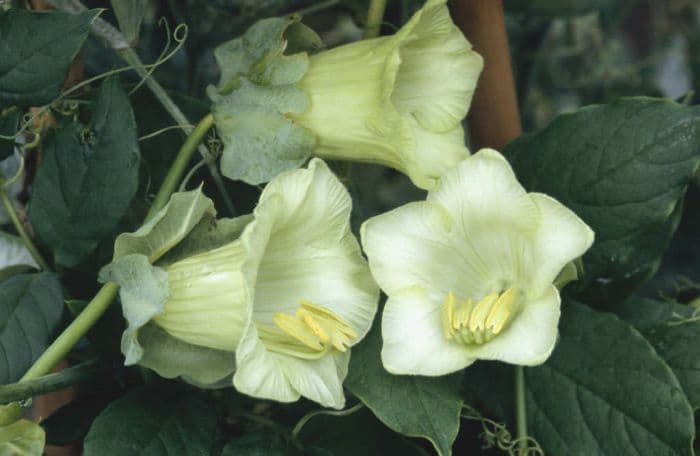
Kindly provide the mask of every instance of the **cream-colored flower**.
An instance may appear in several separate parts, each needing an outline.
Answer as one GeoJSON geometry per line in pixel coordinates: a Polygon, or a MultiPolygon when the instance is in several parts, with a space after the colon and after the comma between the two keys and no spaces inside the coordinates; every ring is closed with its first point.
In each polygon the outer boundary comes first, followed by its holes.
{"type": "Polygon", "coordinates": [[[535,365],[545,362],[555,346],[560,310],[560,296],[553,282],[566,265],[583,254],[593,244],[593,231],[571,211],[549,196],[537,193],[527,193],[519,183],[507,161],[496,151],[484,149],[464,161],[443,176],[424,202],[411,203],[366,221],[361,230],[363,247],[368,256],[372,274],[388,297],[382,319],[382,360],[387,371],[398,374],[441,375],[462,369],[478,359],[498,360],[519,365],[535,365]]]}
{"type": "Polygon", "coordinates": [[[301,52],[285,54],[292,49],[298,50],[293,41],[301,35],[308,37],[308,32],[291,19],[286,23],[280,18],[263,20],[253,26],[243,37],[220,46],[215,52],[223,73],[218,89],[210,88],[217,128],[225,145],[222,160],[222,172],[229,177],[253,183],[265,182],[281,170],[297,166],[312,155],[328,159],[376,163],[394,168],[408,175],[417,186],[429,190],[440,175],[468,156],[461,122],[466,116],[483,62],[451,19],[445,0],[429,0],[396,34],[352,43],[311,55],[301,52]]]}
{"type": "Polygon", "coordinates": [[[396,34],[349,44],[312,55],[308,71],[298,84],[311,99],[305,112],[290,117],[312,131],[317,139],[314,154],[325,158],[377,163],[394,168],[408,175],[418,187],[427,189],[432,187],[440,175],[468,156],[461,122],[468,110],[478,77],[483,67],[483,61],[452,21],[445,0],[429,0],[396,34]]]}
{"type": "Polygon", "coordinates": [[[346,377],[351,347],[361,340],[369,330],[376,311],[379,292],[349,225],[351,199],[345,188],[320,159],[313,159],[308,168],[285,172],[271,181],[263,191],[252,218],[236,239],[217,247],[157,268],[155,273],[167,277],[167,300],[150,321],[177,340],[195,346],[235,354],[236,364],[233,383],[238,390],[252,396],[290,402],[304,396],[325,406],[339,408],[344,407],[343,382],[346,377]]]}

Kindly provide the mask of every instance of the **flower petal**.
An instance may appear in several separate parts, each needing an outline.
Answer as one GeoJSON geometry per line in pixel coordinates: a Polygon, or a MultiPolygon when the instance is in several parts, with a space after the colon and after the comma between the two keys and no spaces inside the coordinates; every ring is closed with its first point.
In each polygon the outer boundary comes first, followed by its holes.
{"type": "Polygon", "coordinates": [[[454,224],[449,214],[439,205],[428,202],[413,202],[367,220],[361,227],[362,244],[368,257],[372,274],[383,290],[390,296],[400,290],[418,285],[427,290],[434,290],[443,296],[458,289],[468,294],[477,293],[483,287],[482,282],[488,278],[480,264],[459,252],[453,242],[455,237],[450,234],[454,224]]]}
{"type": "Polygon", "coordinates": [[[535,236],[531,247],[533,260],[534,288],[545,286],[552,283],[557,276],[569,262],[581,256],[592,244],[594,240],[594,233],[588,225],[584,222],[572,211],[554,199],[546,195],[532,192],[529,196],[539,209],[542,216],[542,222],[535,236]]]}
{"type": "Polygon", "coordinates": [[[415,141],[415,161],[406,160],[406,167],[408,175],[418,187],[428,189],[434,188],[440,177],[470,155],[465,145],[464,132],[461,124],[457,124],[453,129],[442,133],[435,133],[425,129],[414,118],[408,118],[415,141]]]}
{"type": "MultiPolygon", "coordinates": [[[[470,105],[477,81],[483,67],[483,58],[474,51],[462,33],[453,23],[445,2],[436,2],[436,4],[424,6],[417,14],[420,18],[401,44],[399,50],[401,62],[392,96],[392,101],[400,112],[413,115],[423,127],[434,132],[443,132],[453,129],[465,117],[470,105]]],[[[405,26],[410,28],[412,20],[405,26]]]]}
{"type": "Polygon", "coordinates": [[[349,352],[324,356],[317,360],[305,360],[268,351],[260,340],[255,327],[251,325],[236,351],[237,369],[233,379],[234,385],[239,392],[256,397],[276,400],[282,402],[293,402],[303,396],[319,403],[324,406],[340,409],[345,403],[342,384],[347,374],[347,368],[349,361],[349,352]]]}
{"type": "Polygon", "coordinates": [[[490,341],[482,345],[469,347],[469,354],[480,359],[497,360],[512,364],[530,366],[542,364],[549,356],[554,348],[557,338],[560,313],[560,297],[556,287],[550,285],[543,295],[537,299],[526,302],[521,312],[503,332],[490,341]]]}
{"type": "Polygon", "coordinates": [[[371,275],[349,224],[351,201],[348,192],[322,161],[315,158],[311,163],[308,170],[297,170],[272,181],[256,212],[256,217],[270,217],[274,219],[273,226],[268,245],[259,267],[255,289],[254,314],[256,321],[270,323],[274,314],[278,312],[294,313],[302,300],[307,300],[318,306],[326,307],[351,324],[361,339],[368,332],[377,309],[379,290],[371,275]],[[262,205],[272,195],[285,199],[284,203],[268,210],[262,205]]]}
{"type": "Polygon", "coordinates": [[[419,287],[414,287],[388,297],[382,318],[382,330],[383,344],[381,354],[383,364],[386,370],[395,374],[403,374],[437,376],[457,371],[473,363],[477,359],[462,346],[446,339],[442,330],[442,309],[443,299],[435,295],[429,294],[419,287]]]}
{"type": "Polygon", "coordinates": [[[457,219],[462,219],[459,225],[466,232],[479,225],[483,226],[499,222],[508,224],[512,231],[533,232],[537,227],[540,219],[539,210],[516,178],[511,167],[501,154],[491,149],[483,149],[461,162],[457,167],[449,171],[443,176],[435,189],[429,192],[427,200],[443,205],[457,219]]]}

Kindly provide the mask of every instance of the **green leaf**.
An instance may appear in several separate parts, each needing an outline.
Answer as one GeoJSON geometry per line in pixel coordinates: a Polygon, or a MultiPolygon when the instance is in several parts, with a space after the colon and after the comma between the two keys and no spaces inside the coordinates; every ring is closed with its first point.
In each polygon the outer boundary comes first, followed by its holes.
{"type": "Polygon", "coordinates": [[[583,305],[568,302],[560,324],[561,338],[552,356],[543,366],[525,369],[526,393],[529,431],[539,442],[547,454],[672,455],[691,455],[695,430],[692,410],[675,376],[646,340],[631,326],[611,314],[597,312],[583,305]]]}
{"type": "Polygon", "coordinates": [[[0,455],[7,456],[39,456],[43,454],[45,438],[45,433],[41,426],[31,421],[22,419],[11,424],[0,428],[0,455]]]}
{"type": "Polygon", "coordinates": [[[253,185],[267,182],[282,171],[298,167],[310,157],[315,141],[314,134],[287,117],[288,113],[303,113],[309,101],[305,93],[294,85],[308,71],[309,59],[305,51],[319,49],[322,45],[320,38],[309,28],[298,22],[300,18],[294,15],[283,18],[262,19],[249,28],[243,36],[223,44],[215,50],[215,56],[221,70],[221,79],[218,88],[209,87],[208,93],[213,102],[212,109],[218,132],[224,144],[221,166],[222,173],[231,179],[239,179],[253,185]]]}
{"type": "Polygon", "coordinates": [[[138,185],[139,152],[134,118],[127,95],[121,87],[117,78],[109,78],[104,82],[95,102],[91,124],[88,128],[76,122],[59,129],[53,138],[47,141],[44,158],[37,172],[29,205],[29,217],[40,238],[53,248],[56,260],[60,264],[69,267],[77,266],[93,251],[100,241],[113,234],[135,195],[138,185]]]}
{"type": "Polygon", "coordinates": [[[84,456],[102,456],[165,455],[169,456],[186,455],[211,455],[216,429],[216,416],[213,408],[201,401],[185,395],[181,392],[164,392],[162,390],[144,389],[135,391],[111,403],[95,420],[84,442],[84,456]]]}
{"type": "Polygon", "coordinates": [[[622,299],[655,271],[677,225],[686,188],[700,162],[700,110],[665,100],[646,98],[626,98],[604,105],[591,106],[560,116],[547,128],[515,140],[505,150],[521,182],[528,191],[542,192],[552,196],[576,212],[596,233],[596,242],[584,257],[584,277],[572,287],[590,292],[584,299],[591,302],[608,302],[622,299]]]}
{"type": "Polygon", "coordinates": [[[6,268],[14,266],[23,265],[30,266],[38,269],[38,265],[36,263],[20,237],[11,235],[4,232],[0,232],[0,271],[6,268]]]}
{"type": "MultiPolygon", "coordinates": [[[[6,113],[0,112],[0,136],[13,136],[18,130],[20,121],[22,114],[19,110],[13,109],[6,113]]],[[[0,161],[1,161],[13,154],[15,141],[10,139],[0,138],[0,161]]]]}
{"type": "Polygon", "coordinates": [[[285,445],[276,434],[253,433],[236,438],[230,441],[223,449],[221,456],[288,456],[296,453],[285,445]]]}
{"type": "Polygon", "coordinates": [[[146,10],[147,4],[147,0],[111,0],[111,4],[118,22],[120,30],[126,38],[128,42],[133,43],[138,39],[139,32],[146,10]]]}
{"type": "Polygon", "coordinates": [[[0,371],[0,384],[16,382],[43,352],[52,340],[60,324],[63,311],[63,295],[60,283],[52,273],[43,272],[36,274],[22,274],[16,275],[0,283],[0,365],[4,367],[0,371]]]}
{"type": "Polygon", "coordinates": [[[696,410],[700,408],[700,357],[697,352],[700,347],[700,316],[697,310],[691,307],[671,302],[658,301],[634,296],[622,303],[615,309],[616,313],[636,327],[649,341],[674,372],[685,392],[692,407],[696,410]]]}
{"type": "Polygon", "coordinates": [[[370,411],[365,408],[347,416],[320,416],[312,418],[302,429],[300,437],[306,448],[304,455],[329,456],[386,455],[417,456],[427,456],[434,453],[428,451],[419,445],[385,427],[370,411]]]}
{"type": "Polygon", "coordinates": [[[90,26],[100,11],[93,10],[74,15],[62,12],[32,12],[21,9],[11,9],[0,15],[0,109],[13,105],[31,106],[48,104],[57,97],[66,77],[70,64],[81,48],[87,36],[90,26]]]}
{"type": "Polygon", "coordinates": [[[461,374],[438,377],[402,376],[391,375],[384,370],[380,357],[381,340],[379,328],[377,324],[362,343],[353,349],[346,386],[355,395],[385,424],[394,431],[410,437],[422,437],[428,439],[440,455],[452,455],[451,448],[459,430],[462,401],[460,394],[461,374]]]}

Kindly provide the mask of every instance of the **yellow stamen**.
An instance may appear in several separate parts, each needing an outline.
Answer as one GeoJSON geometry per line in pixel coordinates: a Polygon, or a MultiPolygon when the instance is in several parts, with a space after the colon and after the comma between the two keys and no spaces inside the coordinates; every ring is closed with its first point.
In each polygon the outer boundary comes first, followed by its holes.
{"type": "Polygon", "coordinates": [[[444,335],[447,339],[452,340],[468,345],[485,343],[501,333],[517,312],[518,300],[518,293],[511,288],[500,294],[496,292],[491,293],[483,297],[475,305],[471,299],[467,299],[457,304],[455,295],[451,292],[447,294],[443,306],[442,322],[444,335]]]}
{"type": "Polygon", "coordinates": [[[275,352],[287,354],[305,359],[314,359],[319,358],[333,349],[344,353],[347,349],[358,336],[352,327],[334,312],[326,308],[317,306],[304,299],[294,315],[279,313],[273,314],[273,321],[276,326],[262,325],[257,325],[261,339],[268,349],[275,352]]]}
{"type": "Polygon", "coordinates": [[[453,293],[449,292],[446,297],[443,306],[442,318],[443,330],[444,336],[448,339],[452,339],[453,334],[452,327],[455,303],[455,297],[453,293]]]}
{"type": "Polygon", "coordinates": [[[473,332],[485,329],[485,321],[490,310],[493,304],[498,300],[498,293],[491,293],[483,298],[477,304],[472,311],[469,321],[469,330],[473,332]]]}

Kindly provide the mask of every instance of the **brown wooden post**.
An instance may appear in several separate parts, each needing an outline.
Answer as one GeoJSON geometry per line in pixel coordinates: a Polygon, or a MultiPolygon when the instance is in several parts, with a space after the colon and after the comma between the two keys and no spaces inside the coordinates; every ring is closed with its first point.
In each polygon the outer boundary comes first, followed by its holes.
{"type": "Polygon", "coordinates": [[[472,150],[475,151],[483,147],[490,147],[500,151],[509,142],[521,134],[522,130],[513,76],[502,0],[452,0],[450,9],[454,20],[477,51],[484,59],[484,69],[479,79],[468,118],[472,150]]]}

